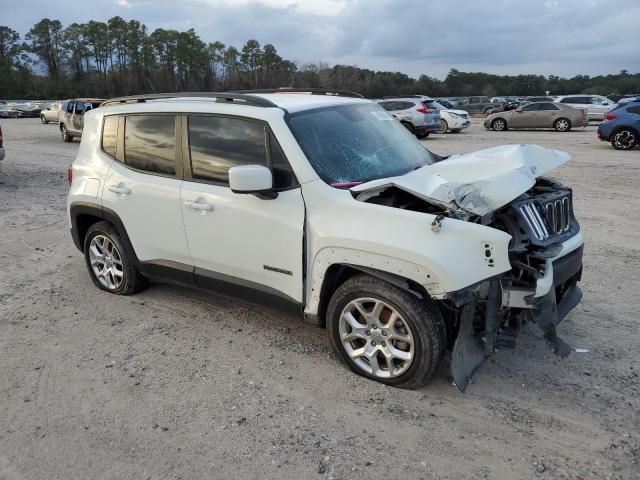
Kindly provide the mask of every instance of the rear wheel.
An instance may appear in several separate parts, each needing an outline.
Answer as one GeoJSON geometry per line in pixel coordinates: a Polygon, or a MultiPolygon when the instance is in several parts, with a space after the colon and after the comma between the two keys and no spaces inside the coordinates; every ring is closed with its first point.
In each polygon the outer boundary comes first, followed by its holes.
{"type": "Polygon", "coordinates": [[[63,123],[60,128],[62,139],[63,141],[68,143],[73,141],[73,138],[69,133],[65,125],[63,123]]]}
{"type": "Polygon", "coordinates": [[[623,128],[623,129],[616,131],[611,138],[611,143],[614,148],[620,150],[628,150],[634,148],[638,143],[638,136],[636,132],[632,130],[627,128],[623,128]]]}
{"type": "Polygon", "coordinates": [[[498,131],[502,131],[507,130],[507,125],[505,120],[501,118],[497,118],[492,121],[491,126],[493,130],[498,131]]]}
{"type": "Polygon", "coordinates": [[[449,128],[447,123],[446,120],[442,119],[440,121],[440,127],[437,131],[436,133],[441,133],[443,134],[447,132],[449,128]]]}
{"type": "Polygon", "coordinates": [[[437,307],[429,300],[421,299],[408,292],[377,278],[366,275],[357,275],[348,280],[338,288],[331,298],[327,311],[327,324],[330,341],[339,358],[357,374],[386,384],[403,388],[416,388],[425,384],[433,374],[442,357],[446,346],[444,321],[437,307]]]}
{"type": "Polygon", "coordinates": [[[554,122],[553,126],[556,131],[561,132],[568,132],[571,128],[571,123],[569,119],[565,118],[559,118],[554,122]]]}
{"type": "Polygon", "coordinates": [[[143,289],[146,282],[135,266],[135,255],[128,246],[122,240],[116,229],[108,222],[102,221],[91,226],[87,232],[84,242],[85,261],[92,280],[97,287],[114,294],[123,295],[131,295],[143,289]]]}

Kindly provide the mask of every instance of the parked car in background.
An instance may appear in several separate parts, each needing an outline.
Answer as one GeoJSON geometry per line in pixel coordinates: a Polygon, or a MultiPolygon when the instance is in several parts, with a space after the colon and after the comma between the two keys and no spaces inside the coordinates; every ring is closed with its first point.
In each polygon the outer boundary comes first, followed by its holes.
{"type": "Polygon", "coordinates": [[[464,110],[471,114],[487,114],[491,110],[502,106],[502,102],[493,102],[486,96],[473,96],[469,97],[465,97],[458,101],[456,108],[464,110]]]}
{"type": "Polygon", "coordinates": [[[45,107],[40,113],[40,117],[43,124],[49,124],[47,123],[52,122],[59,123],[59,111],[62,105],[62,102],[54,102],[45,107]]]}
{"type": "Polygon", "coordinates": [[[489,115],[500,112],[514,110],[521,106],[522,106],[530,102],[523,101],[519,101],[514,99],[508,99],[507,102],[495,108],[488,110],[485,115],[489,115]]]}
{"type": "Polygon", "coordinates": [[[440,128],[436,133],[446,133],[449,131],[456,133],[466,128],[470,125],[470,119],[467,111],[449,108],[439,101],[434,101],[434,105],[438,108],[440,115],[440,128]]]}
{"type": "Polygon", "coordinates": [[[555,101],[553,97],[545,96],[529,96],[525,98],[525,101],[530,102],[553,102],[555,101]]]}
{"type": "Polygon", "coordinates": [[[576,108],[586,108],[588,112],[589,120],[602,121],[607,112],[615,103],[603,96],[597,95],[567,95],[565,96],[558,96],[555,101],[576,108]]]}
{"type": "Polygon", "coordinates": [[[12,116],[10,108],[4,103],[0,103],[0,118],[9,118],[12,116]]]}
{"type": "Polygon", "coordinates": [[[491,114],[485,119],[484,124],[485,128],[497,131],[502,131],[511,128],[515,129],[522,128],[532,129],[539,128],[552,128],[560,132],[567,132],[573,127],[583,126],[584,127],[588,125],[588,118],[586,109],[576,109],[567,105],[551,102],[533,102],[525,105],[514,110],[495,113],[491,114]]]}
{"type": "Polygon", "coordinates": [[[10,105],[11,109],[14,113],[14,118],[38,118],[40,114],[40,110],[37,105],[34,105],[30,103],[15,103],[10,105]]]}
{"type": "Polygon", "coordinates": [[[609,141],[615,149],[622,150],[628,150],[632,149],[640,144],[640,102],[627,102],[605,114],[605,120],[599,124],[597,134],[599,139],[603,141],[609,141]]]}
{"type": "Polygon", "coordinates": [[[611,108],[616,108],[617,106],[622,105],[629,103],[635,103],[640,102],[640,95],[635,95],[637,96],[632,96],[621,98],[616,105],[611,108]]]}
{"type": "Polygon", "coordinates": [[[640,97],[640,94],[611,94],[606,96],[606,98],[615,103],[621,103],[621,100],[628,99],[626,98],[631,98],[640,97]]]}
{"type": "Polygon", "coordinates": [[[70,99],[63,103],[58,113],[59,123],[59,128],[63,142],[72,142],[74,137],[81,137],[84,123],[84,114],[91,110],[99,107],[104,100],[93,98],[80,98],[76,99],[70,99]]]}
{"type": "Polygon", "coordinates": [[[440,113],[433,98],[425,96],[408,96],[404,97],[384,97],[384,99],[378,101],[379,105],[400,121],[405,127],[419,138],[425,138],[432,132],[436,132],[441,128],[440,121],[440,113]]]}
{"type": "Polygon", "coordinates": [[[3,142],[3,134],[1,126],[0,127],[0,161],[2,161],[5,157],[5,150],[3,142]]]}

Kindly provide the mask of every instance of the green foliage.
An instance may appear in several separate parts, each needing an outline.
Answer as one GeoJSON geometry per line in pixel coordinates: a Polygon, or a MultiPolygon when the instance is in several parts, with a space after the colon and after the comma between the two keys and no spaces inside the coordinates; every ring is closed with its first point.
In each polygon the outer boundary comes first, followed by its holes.
{"type": "Polygon", "coordinates": [[[257,39],[249,39],[240,49],[217,41],[206,44],[193,29],[184,32],[159,28],[150,33],[141,22],[116,16],[104,22],[92,20],[86,23],[73,23],[64,29],[60,21],[45,18],[35,24],[25,36],[25,43],[21,42],[19,34],[7,26],[0,26],[0,98],[61,98],[73,96],[88,96],[105,97],[151,92],[293,87],[321,87],[356,91],[370,98],[403,94],[425,94],[433,96],[503,95],[509,96],[576,93],[603,94],[640,92],[640,73],[632,74],[624,69],[617,74],[593,77],[580,75],[567,79],[556,76],[528,75],[496,75],[480,72],[461,72],[452,68],[443,81],[423,74],[416,79],[400,72],[376,71],[347,65],[311,64],[300,66],[280,56],[272,43],[261,46],[257,39]]]}

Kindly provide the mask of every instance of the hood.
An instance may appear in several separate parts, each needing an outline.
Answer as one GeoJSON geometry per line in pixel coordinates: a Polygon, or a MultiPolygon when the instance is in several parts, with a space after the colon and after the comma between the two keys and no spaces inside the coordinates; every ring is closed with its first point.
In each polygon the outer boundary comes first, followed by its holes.
{"type": "Polygon", "coordinates": [[[468,112],[463,110],[449,109],[442,109],[441,111],[447,112],[448,113],[452,113],[460,115],[468,115],[468,112]]]}
{"type": "Polygon", "coordinates": [[[358,193],[367,192],[367,197],[391,187],[397,187],[425,200],[450,208],[459,208],[478,215],[484,215],[502,207],[530,189],[535,184],[536,178],[565,163],[570,159],[570,155],[563,151],[549,149],[534,145],[507,145],[482,150],[467,154],[452,156],[445,160],[419,169],[400,176],[375,180],[350,188],[352,192],[358,193]]]}

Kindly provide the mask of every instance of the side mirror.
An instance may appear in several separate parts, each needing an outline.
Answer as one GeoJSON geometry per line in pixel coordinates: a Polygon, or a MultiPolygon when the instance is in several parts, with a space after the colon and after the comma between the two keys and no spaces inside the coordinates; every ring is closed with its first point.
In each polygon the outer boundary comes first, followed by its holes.
{"type": "Polygon", "coordinates": [[[245,165],[229,168],[229,184],[232,192],[239,194],[255,194],[259,197],[273,199],[277,197],[277,192],[273,192],[273,177],[270,169],[261,165],[245,165]]]}

